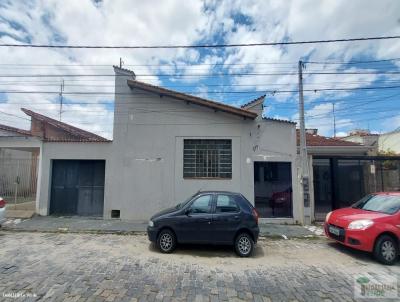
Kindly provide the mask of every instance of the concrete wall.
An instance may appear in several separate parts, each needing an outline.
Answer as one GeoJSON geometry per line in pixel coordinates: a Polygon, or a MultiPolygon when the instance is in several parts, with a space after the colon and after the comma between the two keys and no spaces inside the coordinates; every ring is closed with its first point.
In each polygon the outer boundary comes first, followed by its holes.
{"type": "Polygon", "coordinates": [[[106,166],[106,185],[104,216],[109,219],[112,209],[121,210],[121,219],[146,220],[153,214],[161,209],[177,204],[199,190],[229,190],[243,193],[250,201],[254,203],[254,178],[253,173],[254,161],[287,161],[292,163],[294,194],[294,218],[285,221],[292,222],[301,220],[301,210],[298,204],[297,171],[295,165],[296,149],[295,128],[294,124],[259,119],[255,121],[220,112],[167,97],[136,90],[131,91],[125,81],[130,77],[118,76],[116,80],[116,97],[114,117],[114,133],[110,151],[112,155],[108,159],[106,166]],[[232,140],[232,179],[224,180],[183,179],[183,142],[185,138],[226,138],[232,140]]]}
{"type": "Polygon", "coordinates": [[[400,154],[400,131],[396,131],[398,132],[392,132],[384,134],[381,134],[378,141],[379,151],[393,151],[398,154],[400,154]]]}

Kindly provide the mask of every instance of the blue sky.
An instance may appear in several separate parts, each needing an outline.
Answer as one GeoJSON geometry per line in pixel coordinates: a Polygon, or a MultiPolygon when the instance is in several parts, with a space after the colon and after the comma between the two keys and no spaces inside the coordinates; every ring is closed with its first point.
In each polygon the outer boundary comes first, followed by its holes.
{"type": "MultiPolygon", "coordinates": [[[[122,56],[126,68],[136,71],[139,80],[172,88],[237,106],[266,93],[265,114],[270,117],[297,120],[298,93],[284,93],[297,89],[297,60],[322,62],[326,64],[305,64],[304,88],[316,91],[305,92],[307,127],[316,128],[324,135],[333,136],[333,102],[336,110],[337,134],[342,135],[355,128],[367,128],[374,132],[387,132],[400,126],[400,88],[385,89],[321,91],[327,88],[363,88],[381,86],[400,86],[399,74],[381,74],[388,71],[399,71],[400,60],[371,63],[347,64],[354,61],[385,60],[400,57],[400,40],[379,41],[308,45],[217,49],[108,50],[16,49],[0,48],[0,75],[71,74],[113,74],[111,64],[117,64],[122,56]],[[353,74],[307,75],[311,72],[344,72],[353,74]],[[278,73],[284,75],[234,76],[247,73],[278,73]],[[176,75],[172,77],[162,76],[140,76],[151,74],[176,75]]],[[[0,1],[0,43],[19,43],[93,45],[150,45],[242,43],[313,40],[394,35],[400,35],[400,1],[243,1],[129,1],[125,0],[109,1],[4,1],[0,1]]],[[[113,77],[64,77],[65,93],[80,92],[93,93],[90,95],[65,95],[63,120],[72,124],[108,137],[112,135],[113,77]]],[[[28,128],[28,122],[19,108],[25,107],[58,118],[59,98],[57,94],[62,78],[23,78],[1,77],[0,82],[0,123],[28,128]],[[10,91],[34,91],[39,93],[11,93],[10,91]]]]}

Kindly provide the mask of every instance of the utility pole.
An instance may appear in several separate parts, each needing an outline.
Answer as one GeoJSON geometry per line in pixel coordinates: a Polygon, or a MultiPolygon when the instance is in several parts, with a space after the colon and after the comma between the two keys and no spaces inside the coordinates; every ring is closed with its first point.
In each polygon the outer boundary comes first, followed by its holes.
{"type": "Polygon", "coordinates": [[[333,124],[334,136],[336,139],[336,124],[335,109],[335,104],[336,103],[332,102],[332,106],[333,118],[333,124]]]}
{"type": "Polygon", "coordinates": [[[121,57],[120,56],[120,60],[119,67],[122,68],[123,63],[124,63],[121,57]]]}
{"type": "Polygon", "coordinates": [[[60,91],[59,96],[60,98],[59,103],[60,101],[59,116],[59,120],[60,122],[62,118],[62,114],[63,98],[64,85],[64,81],[62,78],[62,82],[60,86],[60,91]]]}
{"type": "Polygon", "coordinates": [[[299,110],[300,132],[300,159],[301,163],[300,172],[301,194],[302,200],[304,207],[304,224],[310,224],[311,222],[310,194],[309,193],[309,175],[308,158],[306,140],[305,118],[304,111],[304,107],[303,84],[303,78],[302,71],[304,67],[304,63],[300,60],[298,65],[299,87],[299,110]]]}

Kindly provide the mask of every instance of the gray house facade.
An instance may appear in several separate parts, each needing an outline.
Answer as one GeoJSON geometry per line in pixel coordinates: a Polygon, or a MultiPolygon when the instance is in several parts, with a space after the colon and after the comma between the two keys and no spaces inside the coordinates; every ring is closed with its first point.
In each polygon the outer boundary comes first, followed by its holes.
{"type": "Polygon", "coordinates": [[[304,212],[299,197],[296,160],[297,155],[295,123],[263,117],[264,95],[239,108],[152,85],[136,80],[134,72],[115,67],[115,103],[113,140],[109,141],[71,126],[36,114],[35,118],[66,131],[69,136],[64,138],[39,135],[22,138],[5,138],[0,141],[0,147],[13,148],[36,148],[38,155],[38,179],[36,199],[36,212],[41,215],[78,215],[144,221],[149,219],[154,213],[183,201],[200,190],[224,190],[242,193],[258,210],[262,220],[270,222],[302,223],[304,212]]]}
{"type": "Polygon", "coordinates": [[[133,73],[116,67],[116,86],[113,142],[111,146],[111,154],[106,165],[106,184],[104,217],[110,218],[112,213],[119,213],[122,219],[139,220],[147,219],[155,212],[183,201],[199,190],[223,190],[240,192],[249,200],[258,207],[262,218],[280,222],[301,222],[302,210],[296,198],[298,189],[296,178],[297,173],[295,165],[296,153],[296,132],[294,123],[264,118],[262,116],[264,96],[240,108],[224,105],[137,81],[133,73]],[[282,191],[291,191],[284,211],[270,211],[270,200],[275,190],[282,191]],[[274,174],[269,177],[262,175],[262,184],[256,173],[267,173],[268,164],[273,164],[274,174]]]}

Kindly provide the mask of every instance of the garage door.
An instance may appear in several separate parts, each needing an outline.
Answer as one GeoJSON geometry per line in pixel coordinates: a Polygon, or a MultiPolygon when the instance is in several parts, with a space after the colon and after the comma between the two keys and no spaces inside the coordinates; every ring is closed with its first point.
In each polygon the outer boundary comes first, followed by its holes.
{"type": "Polygon", "coordinates": [[[59,215],[103,216],[104,198],[104,181],[105,161],[99,160],[54,160],[52,170],[51,200],[50,203],[50,214],[59,215]]]}

